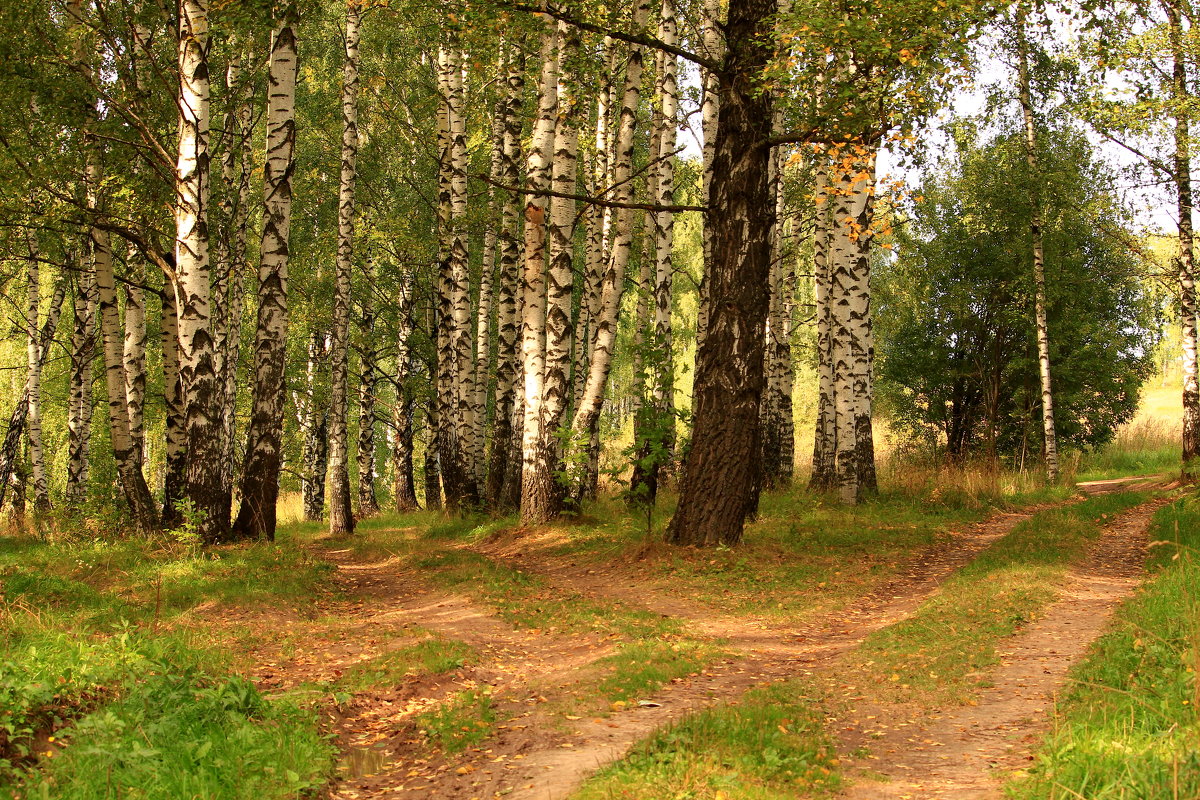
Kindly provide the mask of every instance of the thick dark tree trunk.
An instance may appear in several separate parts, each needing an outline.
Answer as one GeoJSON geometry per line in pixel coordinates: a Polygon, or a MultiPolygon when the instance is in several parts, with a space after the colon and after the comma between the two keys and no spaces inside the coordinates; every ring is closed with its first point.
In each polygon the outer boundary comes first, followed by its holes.
{"type": "Polygon", "coordinates": [[[772,131],[772,96],[757,81],[770,55],[770,20],[775,8],[775,0],[731,0],[725,29],[727,50],[720,77],[720,108],[711,182],[709,221],[712,227],[712,261],[708,281],[710,318],[696,367],[693,438],[685,463],[678,508],[666,534],[669,542],[684,545],[733,545],[740,541],[745,518],[757,507],[761,445],[760,404],[764,387],[764,333],[769,303],[770,235],[775,206],[770,189],[768,140],[772,131]]]}

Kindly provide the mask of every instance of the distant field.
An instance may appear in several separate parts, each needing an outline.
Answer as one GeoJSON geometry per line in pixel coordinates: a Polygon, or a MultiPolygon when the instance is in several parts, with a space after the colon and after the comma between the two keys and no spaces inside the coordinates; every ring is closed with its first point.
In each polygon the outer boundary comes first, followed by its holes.
{"type": "Polygon", "coordinates": [[[1143,396],[1139,410],[1132,424],[1151,419],[1162,420],[1177,425],[1182,415],[1182,382],[1179,374],[1163,377],[1153,377],[1143,388],[1143,396]]]}

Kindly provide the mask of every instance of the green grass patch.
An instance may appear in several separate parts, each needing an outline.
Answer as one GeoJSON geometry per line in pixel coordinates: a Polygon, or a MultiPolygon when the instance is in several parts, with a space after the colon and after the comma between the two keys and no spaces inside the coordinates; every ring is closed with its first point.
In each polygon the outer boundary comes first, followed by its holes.
{"type": "Polygon", "coordinates": [[[621,760],[593,776],[574,797],[578,800],[613,800],[617,798],[671,800],[775,800],[831,792],[841,784],[833,747],[824,731],[817,703],[798,683],[790,682],[749,691],[740,702],[696,713],[656,733],[621,760]]]}
{"type": "Polygon", "coordinates": [[[870,635],[852,656],[851,666],[885,698],[935,704],[966,702],[977,687],[986,684],[987,672],[998,662],[997,643],[1036,617],[1056,596],[1056,588],[1071,563],[1082,556],[1088,543],[1100,534],[1101,526],[1120,513],[1148,499],[1146,493],[1128,492],[1095,496],[1073,506],[1045,510],[1024,521],[948,579],[939,591],[909,618],[870,635]]]}
{"type": "MultiPolygon", "coordinates": [[[[1177,422],[1168,423],[1161,417],[1145,416],[1125,425],[1112,441],[1095,451],[1080,454],[1076,470],[1080,480],[1100,480],[1127,476],[1159,473],[1172,474],[1181,470],[1181,433],[1177,422]]],[[[1178,394],[1172,393],[1174,402],[1178,403],[1178,394]]],[[[1171,416],[1177,421],[1180,416],[1178,412],[1171,416]]]]}
{"type": "Polygon", "coordinates": [[[198,797],[220,799],[288,798],[315,794],[327,781],[333,748],[317,731],[315,713],[284,703],[268,703],[251,684],[239,678],[212,678],[172,666],[163,672],[152,673],[127,690],[121,699],[83,718],[66,732],[66,745],[58,754],[43,759],[42,768],[29,776],[14,794],[31,799],[87,800],[122,797],[162,798],[198,797]]]}
{"type": "Polygon", "coordinates": [[[477,745],[489,736],[496,721],[496,715],[490,693],[479,690],[468,690],[457,695],[434,710],[421,714],[414,718],[414,722],[431,743],[447,752],[459,752],[469,747],[477,745]]]}
{"type": "Polygon", "coordinates": [[[1120,609],[1112,629],[1094,644],[1087,659],[1072,672],[1073,686],[1058,702],[1056,730],[1046,738],[1031,774],[1012,782],[1011,795],[1022,800],[1062,799],[1084,797],[1094,800],[1122,800],[1126,798],[1200,798],[1200,692],[1196,674],[1200,668],[1200,498],[1193,495],[1158,510],[1150,534],[1158,543],[1151,551],[1153,578],[1120,609]]]}
{"type": "Polygon", "coordinates": [[[16,538],[0,539],[0,797],[39,798],[146,797],[276,798],[297,796],[322,784],[332,767],[332,749],[319,731],[315,712],[288,702],[265,701],[250,684],[232,676],[227,632],[206,632],[180,616],[211,600],[231,605],[298,602],[319,590],[328,569],[291,548],[256,545],[218,549],[200,556],[160,539],[131,538],[108,541],[63,536],[53,542],[16,538]]]}
{"type": "Polygon", "coordinates": [[[646,698],[671,681],[698,672],[722,654],[714,645],[686,640],[662,641],[634,641],[623,645],[615,653],[597,661],[597,665],[609,672],[597,686],[602,700],[608,703],[619,701],[630,703],[646,698]]]}
{"type": "Polygon", "coordinates": [[[472,659],[474,652],[470,646],[460,641],[431,638],[412,645],[386,653],[369,660],[352,665],[337,682],[337,687],[351,691],[360,691],[378,687],[399,685],[407,678],[416,675],[436,675],[459,669],[472,659]]]}

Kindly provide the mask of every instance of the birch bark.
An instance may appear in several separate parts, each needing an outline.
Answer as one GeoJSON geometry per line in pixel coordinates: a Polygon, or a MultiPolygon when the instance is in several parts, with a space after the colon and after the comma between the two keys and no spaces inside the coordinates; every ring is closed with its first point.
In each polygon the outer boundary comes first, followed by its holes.
{"type": "Polygon", "coordinates": [[[522,521],[531,525],[549,521],[561,513],[565,494],[558,480],[562,446],[560,431],[570,400],[571,343],[573,328],[571,323],[573,296],[573,245],[576,201],[560,195],[572,195],[577,191],[577,166],[578,132],[574,119],[578,111],[578,90],[573,65],[580,43],[578,34],[564,23],[559,23],[557,34],[558,86],[550,187],[561,196],[550,198],[548,235],[550,259],[546,283],[545,345],[544,373],[532,473],[523,477],[522,521]]]}
{"type": "Polygon", "coordinates": [[[68,469],[66,495],[69,505],[78,508],[86,501],[90,468],[90,448],[91,426],[94,403],[92,395],[92,364],[95,354],[95,332],[96,300],[94,274],[91,264],[90,243],[85,243],[73,298],[73,323],[68,423],[68,469]]]}
{"type": "Polygon", "coordinates": [[[397,350],[396,401],[393,412],[393,424],[395,431],[395,446],[393,456],[393,504],[396,511],[401,512],[418,508],[414,478],[413,451],[413,400],[408,380],[414,364],[409,343],[413,327],[413,278],[407,270],[401,277],[397,300],[398,331],[397,338],[397,350]]]}
{"type": "Polygon", "coordinates": [[[323,391],[327,382],[329,341],[328,336],[322,333],[314,332],[309,338],[307,354],[306,389],[303,405],[300,409],[303,429],[305,435],[303,455],[304,463],[302,483],[305,520],[320,521],[324,516],[328,445],[328,413],[323,404],[323,391]]]}
{"type": "Polygon", "coordinates": [[[179,350],[178,319],[175,288],[169,279],[160,291],[161,309],[161,325],[160,336],[162,359],[165,441],[165,457],[163,487],[162,523],[165,528],[175,528],[181,521],[177,504],[185,495],[186,448],[187,444],[184,408],[179,373],[179,350]]]}
{"type": "Polygon", "coordinates": [[[347,0],[342,93],[342,120],[343,124],[338,221],[338,242],[336,263],[331,356],[331,395],[329,432],[330,510],[330,533],[334,536],[348,534],[354,530],[355,522],[351,504],[348,463],[348,427],[347,404],[348,372],[348,335],[355,224],[354,215],[358,137],[359,50],[361,15],[359,0],[347,0]]]}
{"type": "Polygon", "coordinates": [[[141,285],[146,281],[145,264],[138,258],[131,267],[130,281],[124,284],[125,313],[124,318],[123,365],[127,411],[134,455],[141,469],[145,459],[144,404],[146,389],[146,351],[147,331],[144,290],[141,285]]]}
{"type": "MultiPolygon", "coordinates": [[[[288,275],[294,157],[296,141],[295,104],[298,55],[295,27],[297,20],[296,6],[290,3],[281,10],[272,39],[268,70],[266,145],[263,174],[264,214],[259,256],[257,297],[258,301],[254,347],[254,381],[251,414],[247,431],[247,445],[240,486],[241,505],[232,530],[236,537],[274,540],[284,417],[286,349],[288,325],[288,275]]],[[[310,481],[305,484],[305,513],[310,512],[310,481]]],[[[248,154],[243,146],[243,173],[245,177],[248,154]]],[[[247,119],[243,117],[243,130],[248,134],[247,119]]]]}
{"type": "MultiPolygon", "coordinates": [[[[42,367],[45,361],[39,326],[41,298],[40,249],[36,232],[30,228],[26,234],[28,252],[26,320],[27,350],[27,374],[26,392],[28,407],[26,422],[31,471],[31,486],[33,491],[35,511],[41,512],[50,509],[50,500],[43,444],[41,421],[42,367]]],[[[6,481],[8,475],[0,475],[0,486],[6,481]]]]}
{"type": "Polygon", "coordinates": [[[246,246],[250,177],[252,169],[250,146],[253,93],[248,84],[241,91],[240,102],[234,103],[232,99],[241,81],[241,56],[234,55],[228,64],[225,79],[228,107],[224,120],[223,149],[221,164],[223,191],[220,202],[222,229],[219,237],[213,283],[214,348],[217,364],[216,372],[221,383],[221,479],[223,502],[232,507],[235,450],[237,374],[243,306],[243,276],[246,266],[246,246]]]}
{"type": "MultiPolygon", "coordinates": [[[[494,287],[498,288],[504,279],[497,276],[507,194],[498,189],[496,184],[503,184],[507,116],[509,103],[507,84],[508,63],[512,57],[511,46],[501,41],[496,71],[503,88],[493,108],[490,127],[491,139],[488,196],[488,217],[485,231],[476,318],[472,405],[477,416],[472,458],[476,471],[476,482],[481,490],[481,499],[486,502],[490,496],[487,490],[489,458],[485,437],[489,370],[492,360],[491,333],[494,304],[498,328],[502,324],[500,302],[493,304],[494,287]]],[[[497,340],[496,353],[498,370],[501,344],[497,340]]]]}
{"type": "MultiPolygon", "coordinates": [[[[34,448],[35,435],[33,431],[34,417],[34,406],[37,401],[38,392],[32,390],[34,381],[29,378],[34,374],[31,368],[24,391],[18,399],[10,416],[3,441],[0,445],[0,508],[4,504],[6,491],[12,478],[18,471],[21,446],[21,435],[28,421],[30,429],[29,447],[31,463],[36,463],[34,448]]],[[[36,335],[38,382],[46,364],[64,303],[66,290],[65,282],[59,282],[52,297],[46,320],[36,335]]],[[[13,509],[24,509],[24,500],[14,496],[13,509]]],[[[13,489],[24,491],[23,482],[13,489]]],[[[38,502],[35,492],[35,509],[38,502]]]]}
{"type": "MultiPolygon", "coordinates": [[[[1053,484],[1058,479],[1057,440],[1053,408],[1053,397],[1046,296],[1045,262],[1042,229],[1042,213],[1037,185],[1038,179],[1037,134],[1031,98],[1028,47],[1024,5],[1018,5],[1017,14],[1018,42],[1018,81],[1019,97],[1022,113],[1026,162],[1034,182],[1031,192],[1031,208],[1030,227],[1034,278],[1035,320],[1038,352],[1045,463],[1048,480],[1053,484]]],[[[1191,314],[1192,341],[1193,387],[1195,384],[1195,308],[1191,314]]],[[[1181,222],[1181,242],[1184,227],[1181,222]]],[[[1185,398],[1187,380],[1185,375],[1185,398]]]]}
{"type": "Polygon", "coordinates": [[[541,486],[537,484],[537,461],[541,435],[541,411],[546,365],[546,245],[549,202],[545,193],[551,186],[558,104],[558,80],[561,54],[560,30],[553,20],[547,17],[541,48],[542,67],[538,91],[538,107],[527,164],[524,242],[522,338],[523,404],[521,490],[521,520],[528,522],[543,521],[540,516],[541,486]]]}
{"type": "Polygon", "coordinates": [[[831,205],[832,216],[829,252],[829,281],[836,426],[835,474],[840,498],[845,503],[857,503],[874,488],[874,470],[871,404],[872,389],[869,248],[874,177],[874,149],[862,144],[850,144],[842,155],[831,205]]]}
{"type": "MultiPolygon", "coordinates": [[[[710,69],[701,68],[702,91],[701,118],[703,144],[702,149],[702,196],[707,207],[711,201],[711,176],[716,144],[717,126],[721,101],[719,76],[710,69]]],[[[702,244],[702,263],[696,332],[696,349],[698,353],[708,328],[709,315],[708,282],[707,277],[713,257],[712,242],[712,224],[706,214],[703,219],[702,244]]],[[[721,0],[704,0],[702,10],[701,35],[705,54],[710,60],[719,61],[724,57],[724,43],[719,27],[721,0]]]]}
{"type": "MultiPolygon", "coordinates": [[[[599,418],[610,371],[626,271],[633,242],[633,209],[619,207],[614,216],[614,242],[602,285],[601,302],[596,318],[594,340],[587,379],[582,396],[571,425],[574,446],[584,443],[590,460],[594,452],[599,418]]],[[[632,45],[627,63],[613,161],[612,180],[614,201],[628,203],[632,198],[632,173],[634,138],[644,65],[642,47],[632,45]]],[[[650,13],[650,0],[639,0],[633,11],[632,28],[635,32],[644,30],[650,13]]]]}
{"type": "Polygon", "coordinates": [[[199,532],[207,542],[221,541],[228,536],[230,520],[222,512],[220,477],[221,437],[220,401],[221,387],[216,374],[210,302],[209,234],[208,230],[210,101],[208,0],[181,0],[179,22],[179,144],[176,168],[175,246],[177,311],[180,348],[180,380],[185,407],[187,439],[186,468],[186,493],[196,515],[199,532]]]}
{"type": "Polygon", "coordinates": [[[376,289],[374,263],[369,254],[366,259],[366,285],[362,296],[360,326],[362,341],[359,392],[359,424],[357,453],[359,514],[364,517],[379,514],[379,507],[375,488],[376,478],[376,462],[375,429],[377,420],[376,401],[380,381],[379,356],[374,334],[378,318],[375,311],[374,293],[376,289]]]}
{"type": "Polygon", "coordinates": [[[830,295],[829,254],[831,196],[829,192],[829,160],[825,152],[817,152],[814,185],[814,224],[813,261],[818,385],[816,426],[809,488],[818,491],[829,491],[835,486],[836,451],[836,391],[834,382],[832,338],[832,308],[830,295]]]}
{"type": "MultiPolygon", "coordinates": [[[[652,395],[662,434],[661,448],[663,458],[653,464],[654,486],[658,485],[658,472],[672,470],[675,440],[673,334],[672,324],[674,212],[660,210],[653,213],[655,244],[654,382],[652,395]]],[[[678,87],[677,83],[678,57],[660,51],[658,56],[659,136],[656,203],[664,207],[675,203],[675,152],[677,140],[678,87]]],[[[663,0],[658,34],[662,41],[671,45],[678,45],[678,25],[676,17],[675,0],[663,0]]]]}
{"type": "Polygon", "coordinates": [[[454,509],[475,506],[478,501],[478,487],[471,459],[474,452],[475,410],[472,406],[472,340],[470,327],[468,246],[465,220],[467,201],[467,150],[462,53],[453,42],[439,49],[439,81],[443,101],[442,204],[442,262],[439,280],[441,325],[439,332],[439,467],[447,507],[454,509]]]}
{"type": "MultiPolygon", "coordinates": [[[[494,418],[485,497],[490,506],[507,507],[503,490],[512,463],[520,460],[520,451],[513,448],[513,413],[515,402],[523,382],[523,371],[518,368],[518,344],[520,340],[520,318],[518,312],[521,305],[522,245],[520,234],[522,204],[516,192],[504,192],[499,247],[499,288],[497,300],[497,343],[494,418]]],[[[499,179],[505,186],[517,186],[520,180],[521,112],[524,87],[524,55],[516,48],[509,48],[503,105],[503,133],[499,179]]]]}

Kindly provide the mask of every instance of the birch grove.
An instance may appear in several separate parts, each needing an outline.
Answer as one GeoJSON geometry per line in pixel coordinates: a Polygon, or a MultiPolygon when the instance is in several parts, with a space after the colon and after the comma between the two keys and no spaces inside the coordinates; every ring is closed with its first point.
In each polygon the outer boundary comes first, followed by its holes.
{"type": "MultiPolygon", "coordinates": [[[[0,465],[32,498],[36,514],[116,504],[125,525],[144,531],[198,532],[206,544],[268,539],[293,518],[324,522],[332,535],[351,535],[360,517],[424,510],[515,515],[524,531],[588,512],[592,502],[617,494],[670,514],[665,540],[684,546],[737,545],[762,496],[801,482],[839,504],[869,503],[876,489],[875,417],[924,394],[894,381],[876,397],[876,279],[894,276],[928,231],[914,227],[916,193],[876,170],[910,149],[946,94],[979,22],[955,0],[941,31],[918,25],[895,9],[879,9],[877,30],[830,24],[826,9],[779,0],[627,0],[609,5],[458,0],[435,7],[359,0],[246,8],[197,0],[123,7],[72,0],[38,28],[71,107],[44,106],[49,96],[22,97],[35,126],[0,120],[2,166],[22,199],[1,201],[21,236],[0,236],[0,259],[19,273],[19,373],[25,406],[3,403],[15,448],[0,465]],[[52,285],[65,299],[54,368],[41,343],[52,285]],[[811,461],[795,449],[813,435],[811,461]]],[[[1051,330],[1059,321],[1053,186],[1017,194],[1033,201],[1028,246],[1030,385],[1026,418],[1041,415],[1047,480],[1094,420],[1076,412],[1075,372],[1050,393],[1051,330]]],[[[1200,445],[1189,113],[1170,116],[1170,154],[1155,161],[1170,174],[1177,209],[1186,460],[1200,445]]],[[[1054,115],[1038,110],[1038,59],[1022,38],[1006,112],[1033,174],[1057,174],[1043,160],[1054,115]]],[[[1188,106],[1192,73],[1182,9],[1166,3],[1156,64],[1168,69],[1175,106],[1188,106]]],[[[927,432],[934,457],[950,460],[947,432],[927,432]]]]}

